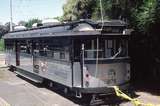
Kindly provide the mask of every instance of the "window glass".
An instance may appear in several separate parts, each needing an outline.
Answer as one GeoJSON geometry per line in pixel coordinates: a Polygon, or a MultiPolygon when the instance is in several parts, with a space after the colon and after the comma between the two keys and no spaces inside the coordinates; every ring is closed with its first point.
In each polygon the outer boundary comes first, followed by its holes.
{"type": "Polygon", "coordinates": [[[50,58],[50,59],[63,60],[67,60],[68,62],[69,58],[69,49],[70,43],[68,39],[42,39],[37,41],[36,41],[34,49],[35,52],[37,52],[37,55],[50,58]]]}
{"type": "Polygon", "coordinates": [[[106,45],[108,49],[112,49],[113,47],[113,40],[104,40],[107,41],[107,45],[106,45]]]}
{"type": "Polygon", "coordinates": [[[60,55],[60,59],[65,59],[65,52],[62,52],[61,50],[60,55]]]}
{"type": "MultiPolygon", "coordinates": [[[[85,44],[84,42],[85,46],[85,58],[96,58],[97,56],[97,48],[96,50],[97,46],[97,40],[95,39],[93,40],[85,40],[85,44]]],[[[101,58],[103,57],[103,48],[102,50],[103,46],[103,44],[100,39],[98,46],[99,44],[98,51],[98,57],[101,58]]]]}
{"type": "MultiPolygon", "coordinates": [[[[98,46],[99,44],[98,51],[98,58],[113,58],[124,57],[128,56],[128,42],[127,40],[119,39],[99,39],[99,43],[98,46]]],[[[85,43],[85,58],[90,59],[95,59],[97,56],[97,40],[86,40],[85,43]]]]}
{"type": "Polygon", "coordinates": [[[14,40],[5,40],[5,47],[8,52],[12,52],[16,49],[14,49],[14,44],[15,46],[14,40]]]}
{"type": "Polygon", "coordinates": [[[27,40],[22,40],[18,42],[18,44],[20,48],[20,53],[22,53],[31,54],[32,52],[32,45],[31,41],[27,40]]]}

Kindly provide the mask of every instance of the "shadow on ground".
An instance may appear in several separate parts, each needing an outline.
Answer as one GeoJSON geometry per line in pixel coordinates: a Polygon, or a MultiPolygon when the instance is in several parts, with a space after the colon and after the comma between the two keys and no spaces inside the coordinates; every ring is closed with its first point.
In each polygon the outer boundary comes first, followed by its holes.
{"type": "MultiPolygon", "coordinates": [[[[107,98],[103,98],[89,101],[84,101],[75,97],[75,95],[73,93],[69,92],[69,94],[65,94],[62,88],[53,86],[52,88],[45,84],[38,84],[32,81],[21,76],[17,75],[18,77],[26,81],[39,88],[46,88],[65,98],[73,102],[78,105],[83,106],[102,106],[100,105],[105,106],[107,105],[112,106],[118,106],[123,103],[128,102],[128,101],[123,100],[119,98],[114,95],[107,96],[107,98]]],[[[135,98],[139,96],[137,95],[132,91],[131,95],[135,98]]]]}
{"type": "MultiPolygon", "coordinates": [[[[102,106],[106,105],[109,106],[107,105],[116,106],[120,106],[118,105],[123,104],[129,101],[125,101],[117,97],[112,95],[113,96],[108,96],[108,98],[104,98],[99,100],[93,101],[92,100],[89,104],[89,101],[85,102],[81,101],[81,99],[76,98],[74,94],[71,93],[67,94],[64,93],[63,89],[59,89],[59,87],[52,87],[52,88],[48,86],[45,84],[38,84],[32,81],[21,76],[17,75],[17,76],[26,81],[39,88],[46,88],[65,98],[81,106],[99,106],[103,105],[102,106]]],[[[148,81],[146,82],[139,82],[132,84],[132,88],[130,94],[130,95],[132,98],[136,98],[140,96],[138,95],[136,95],[135,92],[146,92],[156,96],[160,96],[160,84],[159,86],[158,82],[153,82],[155,83],[148,81]]]]}
{"type": "MultiPolygon", "coordinates": [[[[102,99],[94,101],[91,101],[89,104],[89,101],[85,102],[84,102],[77,98],[71,93],[67,94],[64,93],[63,90],[56,87],[52,87],[52,88],[47,86],[44,84],[40,84],[34,83],[34,82],[27,79],[18,75],[18,77],[19,77],[36,86],[37,87],[42,88],[46,88],[65,98],[73,102],[78,105],[83,106],[109,106],[107,105],[112,106],[119,106],[120,104],[124,104],[129,101],[126,101],[114,96],[108,96],[108,98],[102,99]]],[[[156,96],[160,96],[160,84],[159,86],[158,82],[153,82],[155,83],[151,82],[147,81],[148,82],[140,82],[132,84],[132,90],[131,90],[132,92],[130,93],[132,98],[136,98],[140,96],[138,95],[136,95],[135,92],[146,92],[156,96]]]]}
{"type": "Polygon", "coordinates": [[[156,96],[160,96],[160,84],[159,83],[160,81],[146,81],[142,82],[139,82],[135,84],[133,84],[134,90],[137,92],[146,92],[156,96]]]}

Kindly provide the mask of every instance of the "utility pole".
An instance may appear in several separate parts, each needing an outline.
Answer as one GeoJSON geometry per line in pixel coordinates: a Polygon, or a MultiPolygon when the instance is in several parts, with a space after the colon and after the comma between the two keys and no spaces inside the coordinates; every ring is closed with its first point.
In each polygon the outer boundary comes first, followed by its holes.
{"type": "Polygon", "coordinates": [[[12,0],[10,0],[10,31],[13,31],[13,26],[12,28],[13,25],[12,24],[13,20],[12,15],[12,0]]]}

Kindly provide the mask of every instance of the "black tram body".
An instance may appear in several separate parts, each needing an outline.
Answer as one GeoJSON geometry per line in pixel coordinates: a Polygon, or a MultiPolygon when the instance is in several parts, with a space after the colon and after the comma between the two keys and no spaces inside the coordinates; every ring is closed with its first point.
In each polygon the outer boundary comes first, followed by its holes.
{"type": "Polygon", "coordinates": [[[109,88],[112,86],[118,86],[125,91],[128,88],[130,79],[130,59],[128,55],[128,42],[130,35],[125,31],[127,28],[127,24],[121,21],[108,21],[104,22],[102,29],[102,23],[95,22],[88,20],[84,20],[80,21],[63,24],[53,26],[43,27],[19,31],[10,32],[4,36],[5,45],[6,53],[6,63],[10,66],[15,67],[17,73],[24,76],[37,82],[41,82],[46,79],[60,84],[75,91],[79,94],[83,93],[84,94],[90,93],[91,94],[108,94],[113,93],[113,89],[109,88]]]}

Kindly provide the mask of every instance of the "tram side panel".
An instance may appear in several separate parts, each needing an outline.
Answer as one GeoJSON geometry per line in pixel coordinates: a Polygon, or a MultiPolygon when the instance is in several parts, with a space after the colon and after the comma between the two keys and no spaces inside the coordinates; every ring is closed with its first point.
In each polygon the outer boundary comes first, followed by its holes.
{"type": "MultiPolygon", "coordinates": [[[[22,53],[22,50],[20,50],[18,54],[19,54],[19,66],[16,65],[16,54],[14,44],[15,43],[7,45],[8,42],[5,42],[6,46],[6,65],[7,63],[10,67],[11,65],[21,69],[24,71],[31,72],[29,73],[34,74],[40,76],[40,77],[48,79],[59,83],[65,85],[69,87],[72,87],[72,68],[71,63],[70,61],[65,61],[53,59],[51,56],[50,58],[43,56],[37,56],[34,54],[32,54],[22,53]]],[[[68,60],[69,60],[69,53],[66,53],[65,55],[68,60]]],[[[9,42],[13,42],[15,40],[10,40],[9,42]]],[[[54,57],[58,57],[61,55],[57,55],[54,57]]],[[[20,42],[20,46],[21,48],[21,44],[20,42]]],[[[60,54],[60,51],[59,53],[56,54],[60,54]]],[[[22,41],[25,42],[25,41],[26,40],[22,41]]]]}
{"type": "Polygon", "coordinates": [[[16,53],[12,51],[10,54],[11,54],[10,66],[11,65],[16,66],[16,53]]]}
{"type": "Polygon", "coordinates": [[[16,58],[15,60],[16,57],[15,52],[14,52],[11,50],[7,50],[5,51],[6,55],[5,61],[6,65],[11,66],[9,65],[16,66],[16,58]]]}
{"type": "Polygon", "coordinates": [[[71,78],[72,80],[71,74],[72,76],[71,71],[72,73],[71,64],[70,62],[57,61],[57,60],[50,59],[46,57],[38,56],[26,56],[26,54],[21,54],[20,59],[21,63],[19,67],[24,70],[28,72],[33,73],[37,75],[43,77],[41,78],[45,78],[59,83],[70,87],[72,86],[72,82],[71,78]]]}
{"type": "Polygon", "coordinates": [[[30,72],[33,72],[33,58],[31,54],[20,53],[20,66],[19,67],[26,70],[30,72]]]}
{"type": "Polygon", "coordinates": [[[69,62],[55,61],[57,60],[50,59],[43,57],[36,57],[36,60],[34,57],[34,64],[33,68],[34,66],[33,72],[38,75],[51,80],[59,83],[70,87],[72,86],[71,77],[71,63],[69,62]]]}
{"type": "Polygon", "coordinates": [[[13,65],[11,66],[16,66],[16,55],[15,48],[15,44],[14,40],[4,40],[5,46],[5,51],[6,55],[5,62],[6,65],[10,66],[13,65]]]}
{"type": "Polygon", "coordinates": [[[130,68],[129,63],[122,63],[124,62],[120,63],[104,64],[98,64],[98,70],[96,70],[96,65],[94,64],[85,64],[84,73],[84,87],[86,88],[103,87],[115,86],[115,85],[117,86],[125,84],[128,82],[129,82],[130,78],[130,68]]]}
{"type": "Polygon", "coordinates": [[[82,86],[82,79],[81,66],[80,62],[74,62],[73,65],[73,86],[79,88],[83,87],[82,86]]]}

